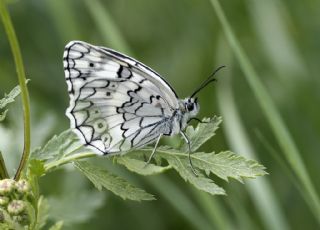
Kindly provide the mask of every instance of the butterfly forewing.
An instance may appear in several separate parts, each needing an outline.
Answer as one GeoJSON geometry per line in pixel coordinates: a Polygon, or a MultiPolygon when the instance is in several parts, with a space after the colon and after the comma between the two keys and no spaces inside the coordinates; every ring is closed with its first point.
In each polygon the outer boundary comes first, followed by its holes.
{"type": "Polygon", "coordinates": [[[67,81],[70,98],[70,105],[66,112],[71,122],[71,127],[76,129],[78,134],[84,142],[93,148],[104,154],[110,154],[127,151],[133,148],[141,147],[153,141],[162,133],[171,133],[171,128],[167,120],[172,116],[173,110],[178,107],[178,100],[175,93],[172,89],[161,77],[148,67],[139,62],[124,55],[108,49],[91,45],[80,41],[70,42],[65,48],[64,57],[65,76],[67,81]]]}

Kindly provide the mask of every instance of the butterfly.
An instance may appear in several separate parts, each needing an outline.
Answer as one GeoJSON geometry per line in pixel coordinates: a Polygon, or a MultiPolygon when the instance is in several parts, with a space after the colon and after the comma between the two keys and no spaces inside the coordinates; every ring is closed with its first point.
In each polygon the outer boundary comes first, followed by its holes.
{"type": "Polygon", "coordinates": [[[173,88],[155,71],[138,61],[126,55],[108,48],[97,46],[81,41],[71,41],[65,47],[63,58],[64,69],[70,100],[70,104],[66,111],[66,115],[70,119],[71,127],[80,138],[83,143],[92,149],[96,153],[102,155],[113,155],[126,153],[130,150],[140,148],[148,144],[156,142],[155,146],[149,158],[148,164],[154,154],[162,136],[171,136],[180,133],[189,147],[189,160],[191,167],[195,173],[190,156],[190,141],[183,131],[191,119],[200,119],[195,118],[200,109],[196,94],[209,83],[215,80],[212,76],[224,66],[220,67],[210,75],[190,97],[180,100],[173,88]]]}

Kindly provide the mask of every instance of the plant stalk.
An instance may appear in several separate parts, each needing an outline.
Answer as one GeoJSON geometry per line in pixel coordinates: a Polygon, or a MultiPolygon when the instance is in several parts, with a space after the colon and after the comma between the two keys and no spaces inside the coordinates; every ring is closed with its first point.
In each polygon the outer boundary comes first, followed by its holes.
{"type": "Polygon", "coordinates": [[[0,153],[0,177],[1,181],[3,179],[9,178],[9,175],[7,171],[3,156],[1,152],[0,153]]]}
{"type": "Polygon", "coordinates": [[[21,53],[18,41],[15,32],[8,10],[6,4],[6,0],[0,0],[0,12],[2,21],[4,25],[5,31],[11,48],[15,63],[17,73],[20,87],[21,91],[22,104],[23,108],[24,132],[24,147],[22,155],[19,166],[14,178],[15,180],[19,180],[22,172],[28,160],[30,153],[30,107],[28,90],[26,84],[26,80],[24,67],[21,53]]]}

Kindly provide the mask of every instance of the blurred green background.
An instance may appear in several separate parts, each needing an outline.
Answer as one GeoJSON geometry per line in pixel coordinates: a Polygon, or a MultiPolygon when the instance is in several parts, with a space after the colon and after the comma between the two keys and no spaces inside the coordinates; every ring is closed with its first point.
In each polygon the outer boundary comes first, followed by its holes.
{"type": "MultiPolygon", "coordinates": [[[[109,47],[128,54],[148,65],[165,77],[181,97],[187,97],[217,66],[224,65],[228,67],[218,74],[218,82],[199,93],[201,107],[200,118],[221,115],[224,121],[216,136],[202,148],[206,151],[230,150],[257,160],[267,167],[269,175],[255,180],[246,180],[244,185],[234,181],[227,183],[215,178],[216,182],[226,189],[228,196],[212,197],[197,191],[172,171],[159,176],[143,177],[135,175],[105,159],[95,161],[109,170],[117,172],[133,183],[156,195],[157,200],[152,202],[140,202],[124,201],[108,192],[97,192],[88,181],[69,166],[48,175],[41,180],[41,192],[51,200],[51,221],[65,219],[65,229],[151,229],[155,230],[170,229],[319,229],[320,215],[316,192],[309,193],[307,187],[292,166],[304,163],[316,191],[320,191],[320,141],[320,79],[319,75],[320,45],[320,2],[315,0],[300,1],[294,0],[267,0],[221,1],[221,5],[237,37],[262,83],[281,116],[287,129],[287,134],[293,138],[302,161],[294,157],[290,165],[281,145],[286,139],[276,135],[264,113],[273,109],[262,110],[260,101],[244,74],[243,67],[235,56],[224,33],[225,26],[221,26],[211,1],[181,0],[177,1],[165,0],[159,1],[137,0],[99,0],[8,0],[10,12],[21,47],[27,76],[31,80],[28,85],[30,91],[32,122],[32,148],[43,145],[53,134],[57,134],[69,127],[69,123],[64,113],[68,105],[68,94],[63,72],[62,57],[64,46],[69,40],[83,40],[93,44],[109,47]]],[[[0,126],[0,146],[11,174],[15,172],[22,149],[22,115],[20,100],[10,108],[9,115],[0,126]]],[[[2,24],[0,30],[0,96],[18,84],[9,44],[2,24]]]]}

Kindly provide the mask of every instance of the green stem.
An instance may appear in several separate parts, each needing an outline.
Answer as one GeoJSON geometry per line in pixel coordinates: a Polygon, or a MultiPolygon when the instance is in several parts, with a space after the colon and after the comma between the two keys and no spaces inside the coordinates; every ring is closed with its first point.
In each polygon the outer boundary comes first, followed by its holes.
{"type": "Polygon", "coordinates": [[[29,157],[30,151],[30,108],[28,90],[26,86],[26,80],[24,67],[21,53],[18,42],[12,22],[9,13],[7,9],[5,0],[0,0],[0,12],[1,16],[7,36],[10,44],[14,59],[17,73],[20,87],[23,107],[24,119],[24,148],[23,152],[18,169],[15,175],[15,180],[19,180],[20,177],[29,157]]]}
{"type": "Polygon", "coordinates": [[[97,156],[96,154],[91,152],[88,153],[84,152],[86,153],[82,153],[76,154],[62,158],[56,161],[45,164],[45,171],[47,172],[55,168],[60,166],[80,159],[93,157],[97,156]]]}
{"type": "Polygon", "coordinates": [[[230,25],[222,9],[218,0],[211,0],[211,3],[223,28],[225,35],[235,56],[239,62],[245,77],[257,99],[270,125],[272,130],[278,141],[283,153],[287,159],[288,162],[299,179],[300,183],[303,185],[305,192],[303,195],[318,221],[320,224],[320,200],[318,195],[307,171],[304,163],[301,157],[301,155],[280,114],[263,84],[259,79],[258,75],[250,62],[248,57],[242,48],[239,41],[234,34],[230,25]]]}
{"type": "Polygon", "coordinates": [[[1,152],[0,153],[0,178],[1,180],[7,178],[9,178],[9,175],[7,171],[3,156],[1,152]]]}

